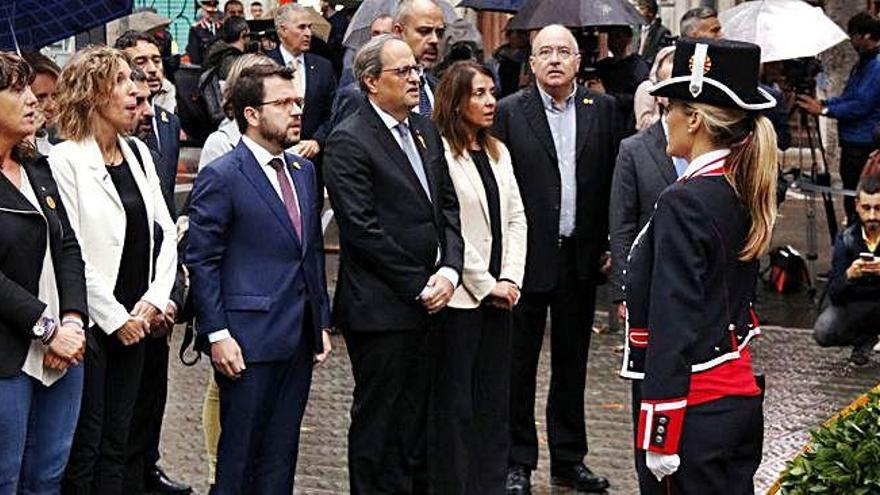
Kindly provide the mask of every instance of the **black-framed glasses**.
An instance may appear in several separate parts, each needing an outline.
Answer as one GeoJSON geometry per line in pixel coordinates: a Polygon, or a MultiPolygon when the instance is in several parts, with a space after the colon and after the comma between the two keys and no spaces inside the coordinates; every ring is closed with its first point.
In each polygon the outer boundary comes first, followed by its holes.
{"type": "Polygon", "coordinates": [[[286,98],[282,98],[274,100],[261,102],[254,107],[258,107],[270,105],[278,106],[284,108],[291,109],[295,104],[302,110],[304,101],[302,97],[290,97],[286,98]]]}
{"type": "Polygon", "coordinates": [[[418,63],[414,65],[410,65],[393,68],[383,69],[382,72],[389,72],[393,73],[399,77],[404,78],[415,72],[417,77],[421,78],[424,73],[424,67],[418,63]]]}

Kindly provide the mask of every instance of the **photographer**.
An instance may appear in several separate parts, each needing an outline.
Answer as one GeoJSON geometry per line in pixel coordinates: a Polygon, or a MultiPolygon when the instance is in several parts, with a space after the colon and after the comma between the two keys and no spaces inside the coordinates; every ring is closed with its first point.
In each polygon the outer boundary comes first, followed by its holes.
{"type": "Polygon", "coordinates": [[[834,246],[831,277],[829,283],[829,295],[832,302],[820,315],[815,324],[814,339],[822,347],[854,345],[850,360],[854,365],[862,366],[868,363],[870,353],[877,340],[878,328],[875,323],[880,313],[880,262],[878,246],[880,242],[880,173],[874,171],[861,178],[855,203],[859,221],[855,222],[840,234],[834,246]]]}
{"type": "MultiPolygon", "coordinates": [[[[867,12],[861,12],[850,18],[847,26],[851,43],[859,55],[859,59],[850,76],[842,95],[823,102],[806,95],[798,95],[797,105],[814,115],[821,115],[838,120],[838,126],[841,150],[840,161],[840,173],[844,188],[853,189],[858,181],[866,160],[873,149],[872,142],[872,130],[880,121],[880,60],[877,53],[880,48],[880,21],[867,12]]],[[[848,197],[843,200],[848,219],[853,220],[856,212],[854,200],[848,197]]]]}

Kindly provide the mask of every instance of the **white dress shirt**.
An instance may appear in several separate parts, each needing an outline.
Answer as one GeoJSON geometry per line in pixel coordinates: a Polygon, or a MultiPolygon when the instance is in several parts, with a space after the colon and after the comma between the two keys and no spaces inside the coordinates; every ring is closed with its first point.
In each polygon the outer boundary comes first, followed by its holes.
{"type": "MultiPolygon", "coordinates": [[[[247,136],[242,135],[241,140],[251,152],[275,191],[283,203],[283,198],[276,170],[269,163],[276,158],[287,164],[283,151],[280,155],[274,155],[247,136]]],[[[222,329],[208,334],[208,339],[210,343],[214,343],[232,336],[227,329],[222,329]]],[[[285,166],[284,173],[293,190],[294,200],[298,202],[298,196],[295,185],[290,174],[289,169],[285,166]]]]}
{"type": "Polygon", "coordinates": [[[725,148],[707,152],[693,159],[688,166],[682,177],[688,178],[705,166],[715,161],[727,157],[730,153],[730,149],[725,148]]]}
{"type": "MultiPolygon", "coordinates": [[[[389,114],[376,105],[370,98],[369,101],[370,104],[376,112],[404,153],[405,155],[404,145],[398,132],[395,131],[396,126],[401,123],[393,116],[389,114]]],[[[458,272],[452,268],[444,266],[438,269],[436,274],[442,276],[452,283],[453,288],[458,287],[459,277],[458,272]]],[[[441,260],[441,255],[440,246],[438,246],[437,251],[436,263],[441,260]]],[[[409,126],[408,117],[401,122],[409,126]]],[[[424,294],[427,288],[421,292],[424,294]]]]}
{"type": "Polygon", "coordinates": [[[285,48],[282,43],[279,48],[285,66],[295,68],[298,74],[297,78],[300,83],[300,90],[302,95],[305,96],[307,81],[307,72],[303,52],[298,55],[294,55],[285,48]]]}

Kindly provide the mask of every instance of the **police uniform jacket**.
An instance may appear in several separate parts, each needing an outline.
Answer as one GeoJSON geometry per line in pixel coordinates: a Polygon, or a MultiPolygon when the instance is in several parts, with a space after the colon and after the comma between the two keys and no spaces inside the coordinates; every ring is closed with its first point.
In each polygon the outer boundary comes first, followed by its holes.
{"type": "Polygon", "coordinates": [[[631,249],[624,287],[628,313],[622,377],[642,380],[642,396],[637,437],[637,448],[665,454],[676,454],[686,407],[732,395],[756,395],[760,393],[751,370],[748,342],[761,332],[751,304],[757,275],[757,261],[740,261],[739,254],[745,243],[750,226],[749,214],[722,173],[727,149],[696,157],[680,180],[668,187],[659,198],[653,218],[641,231],[631,249]]]}

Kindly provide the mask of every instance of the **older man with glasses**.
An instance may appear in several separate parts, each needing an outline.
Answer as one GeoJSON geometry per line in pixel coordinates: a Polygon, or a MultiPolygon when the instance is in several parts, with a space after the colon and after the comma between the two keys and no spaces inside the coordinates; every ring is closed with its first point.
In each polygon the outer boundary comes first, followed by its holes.
{"type": "Polygon", "coordinates": [[[423,71],[407,44],[388,34],[371,39],[355,56],[355,75],[366,98],[357,111],[335,128],[327,142],[327,186],[339,228],[341,255],[335,306],[335,322],[346,340],[355,382],[351,424],[348,437],[351,493],[425,493],[426,461],[425,437],[429,374],[426,347],[429,332],[436,331],[463,271],[463,250],[458,203],[448,170],[439,133],[428,119],[411,111],[419,105],[419,79],[423,71]]]}
{"type": "Polygon", "coordinates": [[[591,472],[582,462],[587,450],[584,410],[585,379],[600,262],[607,248],[609,191],[617,143],[614,99],[588,91],[574,81],[581,57],[574,36],[564,26],[552,25],[541,30],[534,40],[530,63],[537,83],[501,100],[495,122],[496,135],[508,146],[525,208],[528,225],[526,268],[520,303],[515,307],[512,339],[510,411],[511,437],[507,484],[508,494],[530,494],[530,474],[537,466],[538,444],[534,413],[537,369],[549,309],[552,316],[550,388],[546,413],[553,485],[574,486],[578,491],[601,491],[608,487],[608,480],[591,472]]]}

